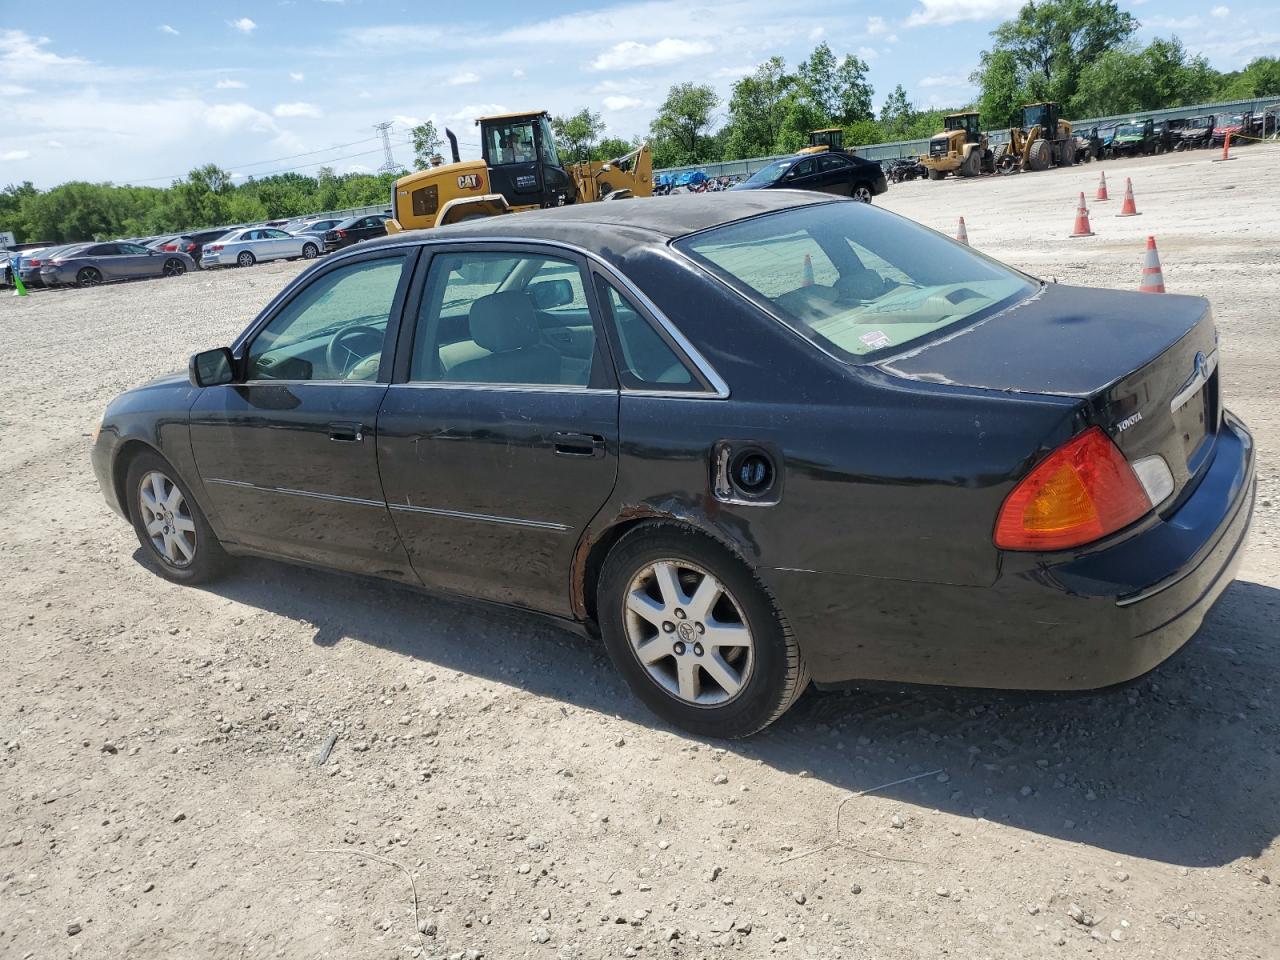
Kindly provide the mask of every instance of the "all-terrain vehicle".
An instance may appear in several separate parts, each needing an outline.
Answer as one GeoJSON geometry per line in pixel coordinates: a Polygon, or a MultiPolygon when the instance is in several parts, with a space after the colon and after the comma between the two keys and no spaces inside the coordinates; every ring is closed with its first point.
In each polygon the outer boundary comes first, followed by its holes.
{"type": "Polygon", "coordinates": [[[1213,115],[1187,118],[1177,132],[1173,148],[1178,151],[1203,148],[1211,146],[1217,118],[1213,115]]]}

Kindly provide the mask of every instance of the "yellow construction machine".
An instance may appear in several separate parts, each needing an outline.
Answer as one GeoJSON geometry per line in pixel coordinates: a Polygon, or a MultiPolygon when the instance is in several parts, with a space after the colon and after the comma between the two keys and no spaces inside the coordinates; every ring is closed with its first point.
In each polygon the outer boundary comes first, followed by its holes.
{"type": "Polygon", "coordinates": [[[950,172],[962,177],[972,177],[995,172],[995,158],[988,144],[988,139],[980,124],[980,115],[975,112],[952,114],[944,117],[944,130],[930,139],[929,153],[920,157],[918,162],[926,168],[929,180],[941,180],[950,172]]]}
{"type": "Polygon", "coordinates": [[[796,152],[800,154],[812,154],[826,152],[844,152],[843,143],[843,128],[825,128],[809,132],[809,145],[796,152]]]}
{"type": "Polygon", "coordinates": [[[997,165],[1002,171],[1017,170],[1041,171],[1051,166],[1070,166],[1074,164],[1076,149],[1071,124],[1061,118],[1059,104],[1051,102],[1026,105],[1022,107],[1022,126],[1010,128],[1008,142],[997,159],[997,165]]]}
{"type": "Polygon", "coordinates": [[[564,166],[558,153],[548,114],[542,111],[479,117],[482,160],[460,161],[456,136],[446,129],[453,162],[438,164],[398,179],[392,189],[392,219],[387,222],[388,233],[438,226],[488,216],[575,203],[652,196],[652,155],[647,143],[622,157],[604,163],[589,161],[564,166]]]}

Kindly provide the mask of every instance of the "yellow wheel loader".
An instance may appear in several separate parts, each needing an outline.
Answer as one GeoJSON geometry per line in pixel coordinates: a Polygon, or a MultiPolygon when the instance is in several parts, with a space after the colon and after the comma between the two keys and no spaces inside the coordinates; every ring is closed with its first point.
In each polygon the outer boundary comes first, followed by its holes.
{"type": "Polygon", "coordinates": [[[998,167],[1005,172],[1016,170],[1041,171],[1053,166],[1073,166],[1076,158],[1076,148],[1071,124],[1061,118],[1059,104],[1052,102],[1023,105],[1022,127],[1012,127],[1009,132],[1009,140],[997,161],[998,167]]]}
{"type": "Polygon", "coordinates": [[[446,129],[453,162],[435,165],[398,179],[392,188],[391,219],[387,223],[388,233],[445,225],[475,218],[583,202],[652,196],[652,154],[647,144],[620,158],[603,163],[588,161],[565,166],[560,160],[547,112],[540,111],[482,117],[476,121],[481,133],[482,160],[460,161],[456,135],[446,129]]]}
{"type": "Polygon", "coordinates": [[[995,158],[988,144],[988,138],[982,130],[978,112],[951,114],[944,118],[944,130],[930,139],[929,153],[920,157],[918,162],[926,168],[929,180],[941,180],[950,172],[962,177],[972,177],[995,172],[995,158]]]}
{"type": "Polygon", "coordinates": [[[809,135],[809,144],[796,152],[800,154],[813,154],[827,152],[844,152],[843,141],[843,128],[825,128],[824,129],[811,131],[809,135]]]}

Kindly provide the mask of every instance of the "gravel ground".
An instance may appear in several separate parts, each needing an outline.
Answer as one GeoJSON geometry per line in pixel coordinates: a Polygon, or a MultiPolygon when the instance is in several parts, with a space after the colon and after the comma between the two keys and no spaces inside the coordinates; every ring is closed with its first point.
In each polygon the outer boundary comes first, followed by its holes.
{"type": "Polygon", "coordinates": [[[3,572],[0,731],[0,957],[536,957],[999,957],[1062,956],[1275,958],[1280,936],[1278,705],[1277,377],[1276,316],[1280,151],[1259,145],[1220,165],[1202,153],[1110,164],[1112,202],[1092,205],[1096,238],[1068,240],[1077,192],[1095,188],[1098,166],[1005,178],[895,186],[881,204],[952,234],[962,213],[975,248],[1064,282],[1136,287],[1146,233],[1158,235],[1169,290],[1210,296],[1221,328],[1225,395],[1259,440],[1260,504],[1244,569],[1193,642],[1171,661],[1128,687],[1074,697],[882,686],[845,693],[809,692],[779,724],[747,743],[703,743],[658,725],[626,692],[597,646],[531,617],[425,597],[397,587],[264,562],[244,562],[231,578],[205,589],[174,587],[145,570],[130,530],[104,507],[87,462],[88,437],[114,393],[182,365],[191,350],[228,341],[301,265],[283,264],[0,302],[0,568],[3,572]],[[1141,218],[1116,220],[1124,176],[1133,176],[1141,218]],[[331,757],[318,767],[316,753],[335,734],[331,757]]]}

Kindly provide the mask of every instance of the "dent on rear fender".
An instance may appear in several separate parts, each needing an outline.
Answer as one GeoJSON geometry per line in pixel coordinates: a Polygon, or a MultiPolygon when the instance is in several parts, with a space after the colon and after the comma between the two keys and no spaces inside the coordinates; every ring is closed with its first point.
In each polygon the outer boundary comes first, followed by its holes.
{"type": "Polygon", "coordinates": [[[586,620],[589,614],[586,592],[588,564],[594,549],[620,526],[643,520],[668,521],[687,525],[712,538],[750,566],[756,567],[751,558],[758,555],[758,548],[746,524],[740,518],[728,516],[719,510],[720,503],[712,498],[705,498],[711,509],[704,508],[701,498],[695,503],[674,495],[620,507],[608,522],[590,526],[580,540],[574,552],[572,566],[571,601],[575,617],[586,620]]]}

